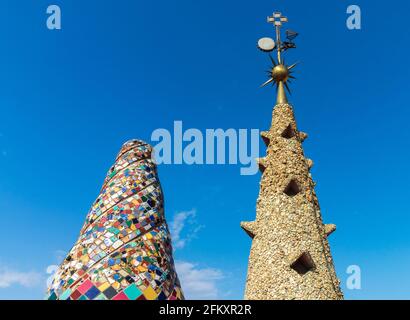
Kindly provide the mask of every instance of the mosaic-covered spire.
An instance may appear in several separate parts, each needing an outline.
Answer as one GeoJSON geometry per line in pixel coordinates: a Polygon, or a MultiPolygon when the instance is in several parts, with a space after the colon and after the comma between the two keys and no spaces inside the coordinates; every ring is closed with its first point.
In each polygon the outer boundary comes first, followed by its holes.
{"type": "Polygon", "coordinates": [[[88,214],[78,240],[54,276],[53,282],[48,289],[48,299],[73,300],[172,300],[184,299],[174,265],[170,234],[165,220],[163,196],[155,165],[151,157],[152,147],[139,140],[133,140],[125,143],[106,177],[100,193],[88,214]]]}
{"type": "MultiPolygon", "coordinates": [[[[262,133],[262,137],[267,146],[267,156],[259,160],[259,166],[262,173],[259,196],[257,202],[256,220],[252,222],[244,222],[240,225],[252,239],[245,295],[245,299],[259,300],[328,299],[343,299],[339,281],[336,275],[328,241],[329,236],[335,229],[335,225],[323,225],[319,204],[314,190],[315,184],[311,177],[310,170],[314,162],[305,157],[302,144],[308,135],[298,131],[292,106],[285,99],[279,98],[273,112],[272,122],[270,130],[262,133]]],[[[267,20],[275,23],[275,27],[280,27],[283,19],[280,13],[276,13],[267,20]]],[[[284,96],[283,79],[277,81],[279,85],[278,97],[284,96]]],[[[271,74],[276,74],[274,69],[271,74]]]]}

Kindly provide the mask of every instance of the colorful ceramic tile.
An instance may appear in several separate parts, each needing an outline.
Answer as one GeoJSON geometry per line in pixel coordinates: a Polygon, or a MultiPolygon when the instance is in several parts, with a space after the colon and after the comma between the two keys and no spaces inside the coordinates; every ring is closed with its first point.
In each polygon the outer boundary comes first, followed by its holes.
{"type": "Polygon", "coordinates": [[[129,286],[124,290],[124,292],[130,300],[136,300],[142,293],[135,284],[133,284],[129,286]]]}

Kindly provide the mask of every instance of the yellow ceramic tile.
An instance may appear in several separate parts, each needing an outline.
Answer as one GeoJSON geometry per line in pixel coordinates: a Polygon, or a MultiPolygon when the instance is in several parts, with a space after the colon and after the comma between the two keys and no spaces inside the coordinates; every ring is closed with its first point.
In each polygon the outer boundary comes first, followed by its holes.
{"type": "Polygon", "coordinates": [[[138,271],[143,272],[145,272],[147,269],[146,268],[142,266],[138,266],[137,270],[138,268],[138,271]]]}
{"type": "Polygon", "coordinates": [[[105,282],[105,283],[98,287],[98,288],[100,291],[104,291],[110,286],[108,282],[105,282]]]}
{"type": "Polygon", "coordinates": [[[155,300],[157,297],[158,296],[154,289],[153,289],[150,287],[148,287],[144,292],[144,296],[149,300],[155,300]]]}

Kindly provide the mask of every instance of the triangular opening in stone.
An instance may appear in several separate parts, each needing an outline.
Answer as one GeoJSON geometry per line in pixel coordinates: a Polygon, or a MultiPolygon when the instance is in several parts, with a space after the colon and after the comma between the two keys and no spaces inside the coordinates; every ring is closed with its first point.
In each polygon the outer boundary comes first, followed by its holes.
{"type": "Polygon", "coordinates": [[[304,252],[291,266],[292,270],[293,269],[301,275],[303,275],[305,274],[314,268],[314,263],[309,253],[308,252],[304,252]]]}
{"type": "Polygon", "coordinates": [[[299,186],[296,180],[291,180],[287,186],[284,191],[284,193],[290,197],[296,196],[301,191],[299,186]]]}
{"type": "Polygon", "coordinates": [[[290,139],[294,137],[295,137],[296,133],[291,124],[283,131],[282,136],[283,138],[290,139]]]}

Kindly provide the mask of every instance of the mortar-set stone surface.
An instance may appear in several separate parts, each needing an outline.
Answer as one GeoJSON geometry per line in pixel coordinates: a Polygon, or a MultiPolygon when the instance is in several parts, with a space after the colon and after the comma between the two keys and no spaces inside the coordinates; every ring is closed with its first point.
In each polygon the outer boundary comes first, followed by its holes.
{"type": "Polygon", "coordinates": [[[307,138],[306,134],[298,131],[292,106],[287,103],[278,103],[274,108],[271,127],[269,131],[260,133],[267,146],[267,153],[266,157],[259,159],[259,166],[262,173],[259,196],[257,201],[256,220],[252,222],[242,222],[241,227],[252,237],[252,245],[250,254],[245,294],[245,299],[254,300],[305,300],[309,299],[328,300],[344,299],[340,287],[340,282],[337,278],[327,237],[335,230],[335,226],[331,224],[323,224],[319,205],[310,171],[313,164],[312,160],[305,158],[302,146],[302,142],[307,138]]]}
{"type": "Polygon", "coordinates": [[[48,289],[47,299],[52,300],[179,300],[184,298],[174,266],[170,233],[165,219],[163,195],[155,164],[152,159],[152,147],[142,141],[133,140],[124,144],[115,162],[108,172],[100,193],[87,216],[79,238],[55,274],[51,285],[48,289]]]}

